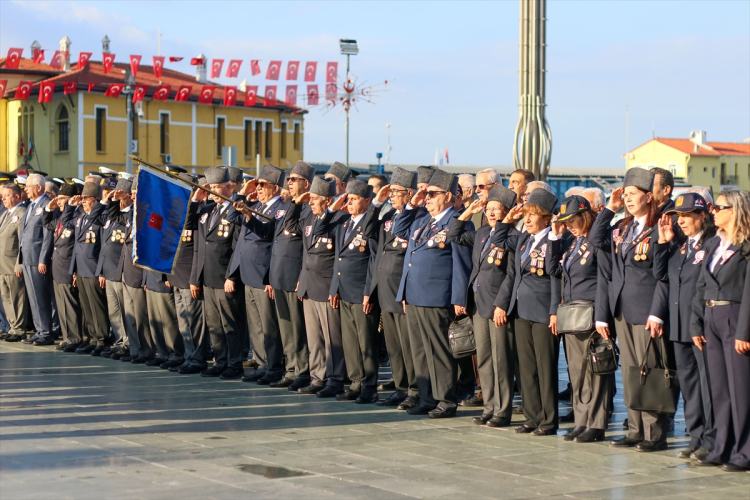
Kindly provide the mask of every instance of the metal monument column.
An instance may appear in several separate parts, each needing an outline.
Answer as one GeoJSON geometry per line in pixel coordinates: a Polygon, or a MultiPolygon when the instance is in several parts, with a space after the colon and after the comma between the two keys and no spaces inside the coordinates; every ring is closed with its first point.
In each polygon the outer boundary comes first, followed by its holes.
{"type": "Polygon", "coordinates": [[[537,179],[545,179],[549,171],[552,145],[551,131],[545,116],[545,82],[546,72],[545,68],[546,44],[546,0],[520,0],[519,86],[519,119],[515,130],[513,156],[515,168],[523,168],[533,171],[537,179]]]}

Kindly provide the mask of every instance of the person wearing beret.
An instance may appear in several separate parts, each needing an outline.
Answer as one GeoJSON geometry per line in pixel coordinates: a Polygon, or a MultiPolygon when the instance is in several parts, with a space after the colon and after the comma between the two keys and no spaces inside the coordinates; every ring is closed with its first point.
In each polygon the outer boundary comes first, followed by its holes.
{"type": "Polygon", "coordinates": [[[559,262],[562,251],[557,236],[550,232],[550,225],[557,202],[557,197],[545,189],[538,188],[532,191],[523,207],[516,206],[509,212],[498,228],[502,235],[507,233],[507,246],[515,250],[515,275],[513,281],[505,279],[495,300],[494,320],[496,325],[505,325],[511,318],[513,322],[523,402],[524,424],[516,429],[516,433],[531,433],[537,437],[557,434],[558,422],[557,396],[559,340],[556,329],[556,315],[560,297],[559,262]],[[523,213],[525,232],[520,233],[512,227],[519,211],[523,213]]]}
{"type": "MultiPolygon", "coordinates": [[[[596,247],[611,253],[611,280],[609,284],[609,305],[615,320],[616,333],[621,355],[620,362],[623,369],[628,366],[640,366],[652,338],[658,339],[663,333],[664,319],[668,317],[668,310],[654,298],[658,285],[654,263],[660,260],[667,247],[658,245],[658,222],[661,215],[657,203],[652,194],[654,173],[635,166],[627,171],[623,184],[623,199],[619,200],[613,196],[608,207],[600,213],[590,231],[589,240],[596,247]],[[615,213],[624,204],[630,215],[619,222],[616,228],[610,229],[610,223],[615,213]]],[[[667,448],[666,440],[668,413],[635,410],[628,408],[628,433],[625,437],[609,442],[612,447],[633,447],[642,452],[654,452],[667,448]]],[[[647,366],[656,366],[659,350],[656,345],[648,351],[647,366]]],[[[597,321],[597,331],[605,337],[610,334],[608,323],[597,321]]]]}
{"type": "Polygon", "coordinates": [[[275,222],[271,223],[247,211],[246,215],[231,207],[227,216],[228,220],[242,226],[228,272],[232,274],[239,270],[244,289],[245,306],[249,333],[249,341],[253,349],[253,357],[258,363],[257,369],[242,379],[247,382],[255,382],[259,385],[268,385],[281,379],[285,371],[282,362],[282,347],[274,300],[273,290],[269,282],[269,272],[275,229],[282,224],[285,212],[280,208],[283,204],[278,195],[286,174],[284,170],[269,164],[262,165],[258,178],[251,181],[238,193],[243,196],[250,196],[253,202],[250,206],[255,210],[273,218],[275,222]]]}
{"type": "Polygon", "coordinates": [[[2,186],[2,200],[5,210],[0,217],[0,263],[0,292],[10,329],[4,341],[16,342],[25,338],[25,330],[31,315],[26,288],[24,282],[23,267],[19,260],[21,231],[27,208],[22,203],[22,190],[16,183],[7,183],[2,186]]]}
{"type": "Polygon", "coordinates": [[[705,459],[699,458],[695,461],[700,465],[720,465],[726,472],[738,472],[750,470],[750,363],[750,195],[738,189],[728,189],[721,192],[713,207],[717,236],[706,242],[702,268],[693,302],[691,333],[694,344],[706,352],[716,432],[714,447],[705,459]]]}
{"type": "Polygon", "coordinates": [[[501,286],[505,280],[515,281],[514,250],[495,237],[501,235],[496,229],[496,224],[504,219],[508,212],[516,203],[516,193],[501,185],[496,185],[488,191],[486,201],[477,198],[458,218],[451,219],[449,232],[451,241],[456,244],[472,248],[472,272],[468,282],[470,287],[468,313],[472,316],[477,350],[477,367],[479,378],[484,383],[481,387],[484,409],[483,414],[472,419],[475,424],[491,427],[504,427],[510,425],[512,416],[513,380],[515,357],[512,338],[507,324],[497,326],[494,321],[494,304],[501,286]],[[475,231],[466,230],[467,222],[484,211],[488,223],[475,231]]]}
{"type": "MultiPolygon", "coordinates": [[[[195,300],[202,295],[204,302],[204,319],[214,353],[216,362],[213,367],[201,372],[202,377],[218,377],[224,380],[237,379],[244,377],[242,362],[242,337],[246,330],[242,325],[242,295],[238,290],[240,281],[239,272],[229,273],[229,265],[241,227],[226,219],[231,203],[212,194],[210,198],[212,202],[198,208],[198,217],[199,221],[190,284],[191,294],[195,300]]],[[[232,195],[232,186],[228,169],[222,166],[205,169],[206,181],[212,191],[227,197],[232,195]]],[[[191,205],[206,200],[208,192],[198,189],[193,196],[191,205]]]]}
{"type": "Polygon", "coordinates": [[[74,231],[74,247],[69,270],[70,274],[75,275],[75,283],[79,293],[84,325],[89,339],[88,345],[79,347],[75,352],[100,356],[110,345],[110,329],[106,293],[100,285],[96,270],[102,245],[102,228],[106,224],[104,212],[107,206],[99,202],[101,197],[101,186],[90,182],[84,184],[81,195],[72,197],[63,211],[61,220],[63,228],[74,231]]]}
{"type": "MultiPolygon", "coordinates": [[[[458,214],[453,206],[459,180],[452,174],[436,168],[427,187],[419,190],[393,223],[393,234],[408,242],[404,268],[396,299],[405,305],[415,373],[420,401],[419,405],[407,410],[410,415],[428,415],[432,418],[445,418],[455,416],[457,405],[457,363],[451,351],[448,336],[449,325],[458,316],[466,314],[468,282],[471,271],[471,250],[466,247],[453,244],[448,236],[450,220],[458,214]]],[[[473,224],[468,223],[466,228],[473,230],[473,224]]]]}
{"type": "Polygon", "coordinates": [[[395,388],[395,392],[385,399],[375,404],[379,406],[395,406],[400,410],[406,410],[417,405],[418,389],[406,316],[402,304],[396,301],[396,297],[403,272],[405,255],[407,251],[408,239],[400,238],[393,233],[394,220],[403,210],[416,191],[417,181],[417,174],[395,166],[389,183],[382,188],[373,202],[380,211],[377,257],[372,265],[369,297],[376,297],[380,306],[385,341],[395,388]],[[384,213],[386,196],[392,209],[384,213]]]}
{"type": "Polygon", "coordinates": [[[334,162],[325,175],[325,179],[331,179],[335,181],[336,191],[335,201],[337,200],[346,193],[346,187],[352,175],[351,169],[339,162],[334,162]]]}
{"type": "Polygon", "coordinates": [[[665,210],[660,220],[658,245],[667,247],[655,264],[658,271],[657,277],[661,280],[655,297],[669,310],[669,338],[672,343],[681,391],[683,395],[686,432],[692,437],[688,447],[680,451],[678,457],[688,459],[692,455],[704,459],[713,448],[716,432],[714,425],[712,403],[705,354],[693,341],[690,333],[693,299],[696,294],[697,283],[706,256],[705,243],[716,234],[716,230],[705,199],[698,194],[687,193],[678,197],[669,209],[665,210]],[[675,215],[682,234],[687,239],[679,244],[673,227],[673,219],[675,215]]]}

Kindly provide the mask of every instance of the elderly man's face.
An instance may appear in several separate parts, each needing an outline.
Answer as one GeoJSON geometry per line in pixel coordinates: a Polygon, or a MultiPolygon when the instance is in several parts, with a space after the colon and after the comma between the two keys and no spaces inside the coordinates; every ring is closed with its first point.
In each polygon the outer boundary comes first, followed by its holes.
{"type": "Polygon", "coordinates": [[[523,195],[526,191],[527,182],[525,178],[522,174],[518,173],[514,173],[510,176],[509,183],[509,188],[517,193],[517,201],[521,203],[523,195]]]}
{"type": "Polygon", "coordinates": [[[490,182],[488,173],[484,173],[482,174],[478,174],[476,178],[476,192],[478,197],[482,202],[487,200],[490,189],[496,185],[497,185],[497,182],[490,182]]]}
{"type": "Polygon", "coordinates": [[[593,210],[597,213],[598,213],[605,207],[603,206],[596,206],[595,203],[595,194],[590,192],[585,192],[581,194],[589,203],[593,210]]]}
{"type": "Polygon", "coordinates": [[[12,189],[2,188],[2,201],[4,205],[7,209],[11,209],[17,205],[21,202],[21,196],[13,193],[12,189]]]}

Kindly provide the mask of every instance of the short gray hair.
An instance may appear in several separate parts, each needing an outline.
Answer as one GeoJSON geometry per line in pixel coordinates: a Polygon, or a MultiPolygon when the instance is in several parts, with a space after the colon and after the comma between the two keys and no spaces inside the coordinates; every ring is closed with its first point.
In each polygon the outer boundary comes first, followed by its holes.
{"type": "Polygon", "coordinates": [[[530,192],[532,189],[541,188],[548,192],[554,195],[554,191],[550,185],[545,182],[541,181],[533,181],[529,183],[528,182],[526,190],[530,192]]]}
{"type": "Polygon", "coordinates": [[[59,191],[58,185],[51,181],[46,181],[45,188],[46,191],[49,191],[57,195],[59,191]]]}
{"type": "Polygon", "coordinates": [[[702,196],[706,202],[713,204],[714,202],[712,196],[710,192],[707,188],[700,186],[692,186],[685,192],[689,193],[693,193],[698,194],[702,196]]]}
{"type": "Polygon", "coordinates": [[[574,195],[578,195],[582,194],[585,188],[582,186],[574,186],[570,188],[564,193],[566,198],[574,195]]]}
{"type": "Polygon", "coordinates": [[[27,177],[26,181],[26,185],[28,186],[37,185],[44,187],[46,182],[46,181],[45,177],[40,174],[31,174],[27,177]]]}
{"type": "Polygon", "coordinates": [[[484,175],[485,173],[488,177],[488,183],[494,183],[498,182],[498,174],[496,170],[492,169],[485,169],[476,173],[477,178],[480,174],[484,175]]]}
{"type": "Polygon", "coordinates": [[[582,195],[588,193],[592,193],[594,196],[594,204],[597,207],[591,207],[595,209],[601,206],[606,205],[606,197],[602,189],[595,187],[590,187],[585,189],[581,193],[582,195]]]}
{"type": "Polygon", "coordinates": [[[476,180],[474,176],[470,174],[461,174],[459,175],[458,176],[458,181],[459,185],[465,184],[469,184],[472,188],[476,186],[476,180]]]}

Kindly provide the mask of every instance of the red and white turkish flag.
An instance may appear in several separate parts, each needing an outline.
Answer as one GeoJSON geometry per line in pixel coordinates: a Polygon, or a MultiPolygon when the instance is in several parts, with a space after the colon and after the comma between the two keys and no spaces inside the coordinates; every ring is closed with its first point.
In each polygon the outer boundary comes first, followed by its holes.
{"type": "Polygon", "coordinates": [[[81,52],[80,51],[78,60],[77,69],[83,69],[87,64],[91,57],[93,53],[89,52],[81,52]]]}
{"type": "Polygon", "coordinates": [[[211,69],[210,78],[219,78],[224,61],[224,59],[213,59],[211,63],[211,69]]]}
{"type": "Polygon", "coordinates": [[[170,92],[171,85],[159,85],[151,99],[159,100],[163,102],[166,102],[170,92]]]}
{"type": "Polygon", "coordinates": [[[130,59],[131,73],[133,77],[137,76],[137,72],[141,61],[142,56],[140,55],[130,55],[130,59]]]}
{"type": "Polygon", "coordinates": [[[44,49],[34,49],[33,60],[34,63],[39,64],[43,63],[45,58],[44,51],[44,49]]]}
{"type": "Polygon", "coordinates": [[[122,83],[117,83],[115,84],[110,84],[107,90],[104,95],[109,97],[118,98],[123,90],[125,85],[122,83]]]}
{"type": "Polygon", "coordinates": [[[297,100],[297,85],[287,85],[286,89],[285,104],[289,106],[296,106],[297,100]]]}
{"type": "Polygon", "coordinates": [[[281,66],[281,61],[270,61],[267,71],[266,79],[273,80],[278,80],[281,66]]]}
{"type": "Polygon", "coordinates": [[[18,69],[23,51],[23,48],[10,48],[5,62],[5,67],[8,69],[18,69]]]}
{"type": "Polygon", "coordinates": [[[139,102],[143,100],[147,91],[149,87],[148,85],[136,85],[133,91],[133,98],[132,102],[135,103],[139,102]]]}
{"type": "Polygon", "coordinates": [[[326,70],[326,83],[337,83],[337,78],[338,62],[328,62],[326,70]]]}
{"type": "Polygon", "coordinates": [[[336,101],[337,93],[337,88],[336,84],[332,83],[328,83],[327,85],[326,83],[326,100],[334,101],[335,102],[336,101]]]}
{"type": "Polygon", "coordinates": [[[265,94],[264,99],[264,106],[269,107],[275,106],[276,102],[277,86],[273,85],[274,86],[266,86],[265,94]]]}
{"type": "Polygon", "coordinates": [[[319,92],[317,84],[312,84],[307,86],[307,105],[319,105],[319,92]]]}
{"type": "Polygon", "coordinates": [[[228,106],[235,106],[237,101],[237,86],[225,86],[224,91],[224,95],[223,106],[227,107],[228,106]]]}
{"type": "Polygon", "coordinates": [[[255,76],[261,73],[261,70],[259,64],[259,60],[252,60],[250,61],[251,69],[251,76],[255,76]]]}
{"type": "Polygon", "coordinates": [[[162,75],[162,71],[164,64],[164,60],[165,60],[164,56],[153,56],[153,72],[157,79],[161,79],[162,75]]]}
{"type": "Polygon", "coordinates": [[[213,104],[213,97],[216,87],[215,85],[206,85],[202,87],[201,92],[198,99],[198,103],[205,104],[213,104]]]}
{"type": "Polygon", "coordinates": [[[49,81],[45,82],[41,82],[39,90],[39,95],[38,102],[43,103],[51,103],[54,94],[55,84],[56,83],[49,81]]]}
{"type": "Polygon", "coordinates": [[[169,58],[169,62],[173,63],[174,62],[179,62],[183,60],[185,58],[183,57],[170,56],[169,58]]]}
{"type": "Polygon", "coordinates": [[[247,107],[252,107],[256,105],[257,97],[258,86],[246,86],[244,106],[247,107]]]}
{"type": "Polygon", "coordinates": [[[295,81],[297,80],[299,66],[300,62],[298,61],[289,61],[288,63],[286,76],[286,80],[290,80],[295,81]]]}
{"type": "Polygon", "coordinates": [[[4,80],[0,80],[0,99],[4,98],[6,87],[7,89],[7,79],[2,79],[4,80]]]}
{"type": "Polygon", "coordinates": [[[204,64],[205,60],[202,58],[191,58],[190,64],[193,65],[200,65],[204,64]]]}
{"type": "Polygon", "coordinates": [[[313,62],[307,61],[305,69],[305,79],[304,77],[305,82],[314,82],[316,74],[317,66],[317,62],[313,62]]]}
{"type": "Polygon", "coordinates": [[[192,90],[192,86],[188,85],[181,85],[178,90],[175,96],[174,100],[180,102],[187,102],[189,99],[192,90]]]}
{"type": "Polygon", "coordinates": [[[61,69],[64,67],[67,57],[67,52],[56,50],[50,62],[50,66],[57,69],[61,69]]]}
{"type": "Polygon", "coordinates": [[[64,95],[67,95],[72,94],[77,92],[77,82],[65,82],[64,85],[64,95]]]}
{"type": "Polygon", "coordinates": [[[16,90],[14,98],[17,100],[27,100],[29,97],[31,89],[33,82],[31,81],[20,81],[16,90]]]}
{"type": "Polygon", "coordinates": [[[227,69],[226,73],[226,77],[230,77],[232,78],[237,77],[242,64],[242,60],[230,60],[227,69]]]}
{"type": "Polygon", "coordinates": [[[94,83],[89,83],[88,88],[88,92],[90,93],[94,88],[96,84],[94,83]]]}
{"type": "Polygon", "coordinates": [[[112,68],[115,58],[115,54],[111,53],[107,53],[103,54],[103,65],[104,73],[106,74],[110,72],[112,68]]]}

